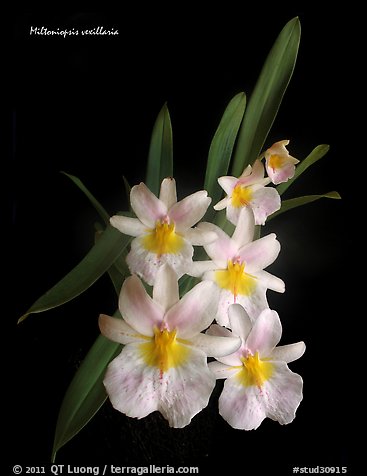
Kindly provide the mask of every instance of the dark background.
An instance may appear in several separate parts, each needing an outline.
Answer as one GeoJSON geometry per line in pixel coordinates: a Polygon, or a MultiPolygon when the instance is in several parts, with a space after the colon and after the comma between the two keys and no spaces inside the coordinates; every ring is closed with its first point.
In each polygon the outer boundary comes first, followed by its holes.
{"type": "Polygon", "coordinates": [[[344,46],[351,40],[347,12],[307,7],[249,9],[249,4],[226,3],[202,12],[184,2],[168,9],[137,7],[136,11],[104,12],[78,10],[54,14],[20,9],[12,21],[11,107],[8,116],[10,180],[10,219],[12,225],[11,322],[12,346],[7,358],[8,379],[11,412],[9,464],[40,464],[49,461],[57,415],[65,391],[75,371],[98,334],[97,319],[99,313],[113,313],[117,299],[107,277],[102,278],[82,296],[60,308],[30,317],[16,328],[16,320],[41,295],[76,265],[93,244],[93,229],[97,215],[84,196],[60,171],[78,175],[111,214],[127,207],[122,178],[123,174],[132,185],[144,179],[151,129],[161,106],[167,101],[173,125],[175,171],[179,197],[202,188],[209,145],[227,102],[242,89],[250,94],[268,52],[285,23],[298,14],[302,24],[302,39],[295,72],[266,145],[285,138],[291,139],[289,152],[302,160],[317,144],[329,143],[332,150],[289,189],[286,197],[339,190],[344,200],[324,200],[284,214],[267,225],[266,232],[276,231],[283,250],[270,270],[287,282],[284,296],[268,291],[269,304],[280,313],[284,329],[282,343],[304,340],[308,348],[303,358],[289,366],[304,377],[304,399],[292,424],[283,427],[267,419],[256,432],[234,431],[218,414],[216,406],[221,386],[219,382],[208,406],[184,430],[171,429],[157,413],[137,422],[118,413],[107,403],[87,427],[59,452],[57,462],[66,464],[171,465],[198,465],[203,475],[207,468],[227,465],[230,474],[238,467],[261,474],[290,474],[294,466],[352,466],[348,448],[350,440],[349,415],[353,385],[349,372],[353,351],[347,334],[352,317],[351,297],[354,280],[347,251],[352,247],[352,226],[350,218],[353,189],[345,162],[351,152],[349,136],[345,132],[351,116],[345,93],[349,87],[350,58],[344,46]],[[120,30],[119,37],[54,38],[29,35],[30,25],[52,29],[106,27],[120,30]]]}

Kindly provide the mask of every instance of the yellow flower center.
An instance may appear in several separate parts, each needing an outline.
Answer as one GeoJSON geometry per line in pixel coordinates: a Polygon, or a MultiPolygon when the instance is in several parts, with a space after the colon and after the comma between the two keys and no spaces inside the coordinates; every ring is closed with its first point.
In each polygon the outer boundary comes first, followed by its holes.
{"type": "Polygon", "coordinates": [[[168,223],[164,221],[157,221],[154,229],[150,229],[148,234],[144,236],[143,241],[143,247],[147,250],[158,255],[167,254],[176,254],[182,249],[183,245],[183,238],[179,235],[175,233],[175,227],[174,223],[168,223]]]}
{"type": "Polygon", "coordinates": [[[176,338],[176,331],[168,331],[167,329],[161,330],[154,328],[154,337],[151,338],[149,342],[140,344],[140,351],[145,363],[149,366],[153,366],[159,368],[161,374],[171,368],[175,368],[181,365],[186,361],[190,351],[188,347],[184,345],[185,341],[176,338]]]}
{"type": "Polygon", "coordinates": [[[274,369],[273,364],[266,361],[260,360],[258,352],[256,352],[255,355],[250,355],[246,357],[241,357],[242,365],[241,369],[236,375],[236,377],[241,384],[246,387],[251,386],[255,386],[261,388],[266,381],[272,376],[274,369]]]}
{"type": "Polygon", "coordinates": [[[223,289],[229,290],[234,295],[235,301],[237,295],[243,295],[247,296],[252,294],[256,286],[256,277],[253,276],[245,272],[245,263],[234,262],[230,259],[226,270],[219,270],[215,272],[215,278],[217,285],[223,289]]]}
{"type": "Polygon", "coordinates": [[[251,188],[249,187],[241,186],[243,185],[239,184],[234,187],[232,194],[231,200],[232,206],[237,208],[247,206],[251,200],[253,194],[251,188]]]}
{"type": "Polygon", "coordinates": [[[282,168],[282,167],[284,164],[284,160],[283,156],[275,154],[274,154],[272,155],[271,155],[268,161],[268,166],[274,170],[282,168]]]}

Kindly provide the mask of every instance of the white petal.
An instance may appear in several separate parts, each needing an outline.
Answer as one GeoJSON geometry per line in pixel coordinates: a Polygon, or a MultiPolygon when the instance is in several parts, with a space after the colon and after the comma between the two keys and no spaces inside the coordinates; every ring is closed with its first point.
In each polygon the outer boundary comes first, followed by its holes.
{"type": "MultiPolygon", "coordinates": [[[[240,359],[242,352],[240,346],[235,352],[227,356],[217,357],[217,360],[228,366],[238,366],[243,364],[240,359]]],[[[213,324],[207,329],[206,334],[212,336],[233,337],[233,333],[228,329],[217,324],[213,324]]]]}
{"type": "Polygon", "coordinates": [[[242,342],[246,342],[248,336],[252,328],[252,322],[250,318],[244,308],[244,307],[239,304],[233,304],[229,306],[228,311],[230,326],[232,330],[233,334],[238,336],[241,338],[242,342]]]}
{"type": "Polygon", "coordinates": [[[281,293],[285,293],[285,285],[284,281],[277,277],[263,270],[262,270],[255,272],[255,275],[265,288],[281,293]]]}
{"type": "Polygon", "coordinates": [[[261,358],[268,357],[281,338],[282,330],[281,323],[278,315],[275,310],[265,309],[257,318],[254,323],[253,327],[246,341],[246,346],[254,355],[257,351],[261,358]]]}
{"type": "Polygon", "coordinates": [[[160,266],[157,272],[155,282],[153,288],[153,300],[159,304],[162,308],[165,313],[175,304],[179,301],[179,294],[177,273],[167,264],[162,264],[164,265],[160,266]]]}
{"type": "Polygon", "coordinates": [[[231,337],[233,336],[231,331],[228,328],[221,326],[217,324],[213,324],[206,330],[206,334],[213,336],[231,337]]]}
{"type": "Polygon", "coordinates": [[[232,192],[238,181],[238,178],[231,176],[223,176],[218,178],[218,182],[227,195],[231,196],[232,192]]]}
{"type": "Polygon", "coordinates": [[[234,376],[225,381],[223,390],[219,399],[219,414],[234,428],[239,429],[250,430],[258,428],[266,416],[260,392],[257,386],[244,387],[234,376]]]}
{"type": "Polygon", "coordinates": [[[136,274],[144,279],[149,285],[153,285],[155,280],[156,274],[160,266],[165,263],[169,264],[175,271],[178,277],[179,278],[189,270],[192,263],[193,249],[192,245],[183,238],[183,245],[181,249],[178,253],[174,253],[158,255],[149,251],[144,248],[142,243],[143,237],[138,237],[133,240],[131,244],[131,249],[126,258],[131,273],[136,274]]]}
{"type": "Polygon", "coordinates": [[[241,210],[237,225],[234,232],[232,236],[232,240],[235,241],[239,249],[240,248],[249,243],[253,240],[255,225],[254,215],[252,211],[249,207],[245,207],[241,209],[241,210]]]}
{"type": "Polygon", "coordinates": [[[223,210],[223,209],[227,207],[230,202],[230,201],[229,197],[225,197],[216,204],[213,208],[217,211],[223,210]]]}
{"type": "Polygon", "coordinates": [[[147,336],[152,336],[154,326],[160,327],[163,320],[163,311],[161,307],[153,301],[151,297],[147,293],[143,285],[137,276],[131,276],[124,281],[119,298],[119,308],[122,316],[129,326],[130,326],[141,334],[147,336]]]}
{"type": "Polygon", "coordinates": [[[273,263],[277,257],[280,251],[280,243],[276,240],[276,235],[272,233],[242,247],[238,252],[238,254],[245,263],[245,272],[252,273],[263,269],[273,263]]]}
{"type": "Polygon", "coordinates": [[[115,215],[110,218],[110,224],[121,232],[127,235],[132,236],[138,236],[146,232],[147,227],[139,220],[135,218],[133,218],[122,216],[115,215]]]}
{"type": "Polygon", "coordinates": [[[206,271],[217,269],[217,265],[212,261],[207,260],[209,261],[199,261],[193,262],[187,272],[188,275],[196,277],[201,277],[206,271]]]}
{"type": "Polygon", "coordinates": [[[211,201],[211,198],[207,196],[207,191],[199,191],[190,195],[173,205],[173,207],[169,209],[168,214],[170,218],[175,224],[176,229],[178,232],[183,231],[193,226],[202,219],[211,201]]]}
{"type": "Polygon", "coordinates": [[[176,185],[175,179],[171,177],[168,177],[163,180],[161,184],[160,191],[159,199],[166,205],[167,209],[169,209],[177,202],[176,185]]]}
{"type": "Polygon", "coordinates": [[[255,221],[256,225],[264,225],[267,217],[276,211],[280,209],[281,203],[280,195],[276,189],[272,187],[263,187],[254,192],[253,197],[250,203],[252,209],[255,217],[255,221]]]}
{"type": "Polygon", "coordinates": [[[182,236],[189,242],[193,245],[202,246],[214,242],[217,238],[217,234],[213,231],[201,229],[197,227],[195,228],[190,228],[183,232],[182,231],[182,236]]]}
{"type": "Polygon", "coordinates": [[[266,150],[265,154],[265,158],[267,159],[272,155],[288,155],[288,151],[286,148],[290,141],[288,140],[282,140],[273,144],[270,148],[266,150]]]}
{"type": "Polygon", "coordinates": [[[232,337],[214,336],[207,334],[200,333],[190,339],[190,341],[193,345],[201,350],[209,357],[221,357],[229,355],[233,353],[238,350],[241,344],[241,338],[233,336],[232,337]]]}
{"type": "Polygon", "coordinates": [[[232,376],[238,372],[238,369],[231,367],[233,366],[227,365],[217,361],[213,361],[208,364],[209,369],[212,371],[216,378],[217,379],[226,379],[232,376]]]}
{"type": "MultiPolygon", "coordinates": [[[[272,182],[276,185],[280,184],[281,183],[286,182],[294,176],[295,171],[295,167],[294,162],[290,160],[290,161],[286,163],[281,167],[274,170],[272,167],[267,167],[267,172],[272,182]]],[[[296,160],[298,159],[293,159],[296,160]]]]}
{"type": "Polygon", "coordinates": [[[111,341],[120,343],[125,345],[134,342],[140,342],[144,341],[144,337],[138,333],[122,319],[115,318],[107,315],[101,314],[98,321],[99,327],[102,334],[111,341]]]}
{"type": "Polygon", "coordinates": [[[222,229],[215,225],[210,223],[203,222],[198,225],[197,229],[203,230],[207,232],[211,231],[217,233],[217,239],[213,242],[204,246],[204,248],[210,258],[214,261],[218,263],[218,261],[224,261],[226,264],[228,259],[232,259],[236,254],[238,250],[238,246],[222,229]]]}
{"type": "Polygon", "coordinates": [[[303,341],[297,343],[275,347],[271,353],[269,357],[272,360],[279,361],[283,361],[287,363],[294,361],[300,358],[304,354],[306,347],[303,341]]]}
{"type": "Polygon", "coordinates": [[[178,329],[177,336],[184,339],[190,338],[197,334],[210,325],[214,318],[217,308],[219,296],[219,292],[217,287],[212,281],[203,281],[197,285],[184,295],[182,299],[166,313],[165,320],[170,330],[178,329]]]}
{"type": "Polygon", "coordinates": [[[277,421],[281,424],[287,424],[293,421],[297,409],[303,397],[302,393],[303,385],[302,379],[298,374],[292,373],[284,362],[271,362],[274,366],[274,372],[270,379],[263,384],[264,405],[267,417],[277,421]]]}
{"type": "Polygon", "coordinates": [[[154,228],[157,220],[162,219],[167,215],[167,206],[161,201],[148,189],[144,183],[140,183],[139,185],[132,187],[130,195],[131,206],[137,216],[141,222],[150,228],[154,228]]]}
{"type": "Polygon", "coordinates": [[[129,344],[123,348],[121,354],[112,361],[109,365],[103,381],[112,404],[114,408],[128,416],[141,419],[154,411],[158,410],[159,394],[159,389],[157,389],[157,381],[159,381],[159,369],[154,367],[147,366],[143,360],[138,349],[140,344],[129,344]]]}
{"type": "Polygon", "coordinates": [[[164,373],[160,382],[160,391],[159,410],[168,421],[170,426],[176,428],[181,428],[189,424],[194,416],[207,406],[211,394],[215,385],[215,376],[208,368],[205,354],[199,350],[190,347],[190,358],[182,365],[170,369],[164,373]]]}
{"type": "Polygon", "coordinates": [[[233,225],[237,225],[239,218],[241,210],[242,210],[249,207],[233,207],[230,202],[227,206],[226,211],[226,217],[233,225]]]}

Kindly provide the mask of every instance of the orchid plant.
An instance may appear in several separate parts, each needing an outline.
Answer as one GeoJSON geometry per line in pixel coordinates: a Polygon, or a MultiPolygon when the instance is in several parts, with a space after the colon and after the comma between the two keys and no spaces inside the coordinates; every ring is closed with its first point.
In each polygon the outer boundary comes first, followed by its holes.
{"type": "Polygon", "coordinates": [[[285,425],[291,422],[302,399],[302,378],[290,370],[287,364],[301,357],[306,348],[303,342],[278,346],[282,331],[279,315],[268,307],[267,289],[283,293],[286,287],[283,280],[264,270],[278,257],[281,246],[274,233],[262,236],[262,226],[280,213],[323,197],[340,198],[337,192],[281,200],[281,196],[307,168],[325,155],[329,147],[321,144],[301,161],[291,156],[287,149],[290,140],[281,140],[267,148],[263,148],[293,71],[297,56],[300,37],[300,25],[297,17],[285,25],[268,56],[247,107],[245,93],[239,93],[229,102],[210,146],[204,188],[177,201],[176,181],[173,176],[172,131],[168,109],[165,104],[155,122],[151,139],[145,182],[129,187],[130,211],[111,216],[77,177],[67,175],[88,198],[105,224],[97,229],[95,245],[76,267],[44,295],[39,298],[19,320],[23,321],[28,315],[57,307],[81,294],[105,273],[109,273],[118,296],[118,308],[114,316],[100,315],[98,320],[101,333],[85,358],[66,392],[57,423],[52,457],[86,425],[108,398],[116,410],[132,418],[142,418],[158,410],[173,428],[181,428],[189,424],[194,416],[207,406],[217,379],[226,379],[219,400],[219,414],[234,428],[248,430],[257,428],[266,417],[285,425]]]}

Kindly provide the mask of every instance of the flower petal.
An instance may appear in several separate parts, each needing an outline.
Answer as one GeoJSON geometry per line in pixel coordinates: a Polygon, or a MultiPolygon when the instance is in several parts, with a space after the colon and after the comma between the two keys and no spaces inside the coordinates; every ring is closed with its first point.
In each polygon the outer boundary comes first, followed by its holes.
{"type": "Polygon", "coordinates": [[[139,333],[148,336],[153,336],[153,327],[155,326],[159,327],[163,320],[163,309],[157,304],[153,300],[147,293],[140,279],[136,276],[131,276],[124,281],[119,298],[119,307],[121,314],[126,322],[139,333]]]}
{"type": "MultiPolygon", "coordinates": [[[[244,186],[249,186],[258,183],[262,183],[264,178],[265,172],[264,165],[263,167],[262,161],[258,160],[256,160],[250,170],[251,173],[246,173],[246,175],[243,173],[239,178],[238,183],[239,183],[244,186]]],[[[247,171],[248,168],[243,172],[247,171]]]]}
{"type": "Polygon", "coordinates": [[[201,277],[204,273],[208,271],[217,269],[217,265],[212,261],[207,260],[209,261],[199,261],[193,262],[187,272],[188,275],[196,277],[201,277]]]}
{"type": "Polygon", "coordinates": [[[218,182],[219,184],[228,196],[231,196],[234,188],[238,182],[238,178],[231,176],[223,176],[218,178],[218,182]]]}
{"type": "Polygon", "coordinates": [[[217,336],[212,336],[212,335],[200,333],[190,339],[190,341],[193,345],[201,350],[209,357],[221,357],[226,356],[233,353],[238,350],[241,344],[241,338],[234,336],[229,337],[217,336]]]}
{"type": "Polygon", "coordinates": [[[173,207],[169,209],[168,214],[171,220],[175,223],[175,227],[178,232],[184,231],[199,222],[204,215],[211,201],[211,198],[207,196],[207,192],[203,190],[190,195],[173,205],[173,207]]]}
{"type": "Polygon", "coordinates": [[[180,234],[185,238],[185,239],[193,245],[201,246],[212,243],[217,239],[217,235],[214,231],[202,229],[197,227],[195,228],[190,228],[180,234]]]}
{"type": "Polygon", "coordinates": [[[276,211],[280,209],[281,203],[280,195],[276,189],[272,187],[262,187],[254,192],[253,197],[250,203],[252,209],[255,217],[255,225],[264,225],[267,217],[276,211]]]}
{"type": "Polygon", "coordinates": [[[227,207],[230,202],[230,198],[227,196],[218,202],[213,208],[217,211],[218,211],[222,210],[227,207]]]}
{"type": "Polygon", "coordinates": [[[137,216],[142,223],[151,228],[154,228],[156,221],[163,218],[167,215],[167,206],[152,193],[143,182],[138,185],[132,187],[130,195],[131,206],[137,216]]]}
{"type": "Polygon", "coordinates": [[[127,235],[136,237],[146,232],[146,227],[139,219],[122,216],[115,215],[110,218],[110,224],[121,232],[127,235]]]}
{"type": "Polygon", "coordinates": [[[238,372],[238,369],[235,368],[217,361],[213,361],[208,364],[209,369],[213,372],[217,380],[218,379],[225,379],[229,378],[238,372]]]}
{"type": "Polygon", "coordinates": [[[179,293],[177,273],[167,264],[164,264],[158,268],[153,288],[153,300],[160,305],[165,313],[175,304],[179,301],[179,293]]]}
{"type": "Polygon", "coordinates": [[[274,233],[272,233],[259,239],[242,247],[238,252],[239,257],[245,262],[245,271],[251,274],[256,271],[261,270],[273,263],[277,257],[280,251],[280,244],[274,233]]]}
{"type": "Polygon", "coordinates": [[[254,355],[257,351],[261,358],[268,357],[281,338],[282,330],[281,323],[278,315],[275,310],[265,309],[257,318],[249,335],[246,341],[246,346],[254,355]]]}
{"type": "Polygon", "coordinates": [[[138,333],[122,319],[115,318],[107,315],[101,314],[98,321],[99,327],[102,334],[111,341],[120,343],[125,345],[131,343],[144,341],[144,336],[138,333]]]}
{"type": "Polygon", "coordinates": [[[249,207],[245,207],[241,209],[237,225],[232,236],[232,240],[237,244],[239,248],[249,243],[253,240],[255,225],[254,215],[252,211],[249,207]]]}
{"type": "Polygon", "coordinates": [[[183,364],[177,367],[170,369],[162,375],[160,383],[160,397],[158,409],[169,422],[170,427],[181,428],[189,424],[194,416],[207,406],[209,401],[210,396],[215,386],[215,376],[208,368],[205,354],[199,350],[190,347],[190,358],[183,364]]]}
{"type": "Polygon", "coordinates": [[[283,361],[287,363],[294,361],[300,358],[304,354],[306,347],[303,341],[297,343],[275,347],[269,356],[270,359],[276,361],[283,361]]]}
{"type": "MultiPolygon", "coordinates": [[[[242,364],[240,358],[242,354],[240,346],[235,352],[226,356],[216,357],[218,361],[228,366],[241,366],[242,364]]],[[[205,333],[208,335],[213,336],[229,337],[233,337],[233,333],[228,329],[216,324],[212,324],[205,333]]]]}
{"type": "Polygon", "coordinates": [[[171,177],[167,177],[162,181],[160,189],[159,200],[160,200],[166,205],[167,209],[170,209],[177,201],[176,184],[175,179],[171,177]]]}
{"type": "Polygon", "coordinates": [[[263,270],[262,270],[255,272],[255,275],[258,279],[263,285],[265,287],[272,290],[280,293],[284,293],[285,291],[285,285],[284,281],[277,277],[263,270]]]}
{"type": "Polygon", "coordinates": [[[228,328],[221,326],[217,324],[213,324],[206,330],[206,334],[213,336],[232,337],[232,333],[228,328]]]}
{"type": "Polygon", "coordinates": [[[165,263],[169,264],[175,271],[178,277],[179,278],[189,270],[192,263],[193,249],[192,245],[183,238],[183,245],[178,253],[174,253],[158,255],[149,251],[144,248],[143,243],[144,236],[133,239],[131,245],[131,249],[126,258],[126,261],[132,274],[136,274],[144,279],[149,285],[153,285],[154,283],[157,271],[160,266],[165,263]]]}
{"type": "Polygon", "coordinates": [[[248,206],[238,207],[233,207],[233,206],[230,202],[227,206],[226,211],[226,217],[232,224],[237,225],[241,211],[245,208],[249,208],[249,204],[248,206]]]}
{"type": "Polygon", "coordinates": [[[212,281],[202,281],[193,288],[176,304],[167,312],[165,319],[170,330],[178,329],[177,336],[184,339],[189,338],[200,332],[211,324],[214,318],[217,308],[219,296],[219,292],[217,286],[212,281]]]}
{"type": "Polygon", "coordinates": [[[229,306],[228,311],[230,326],[232,330],[233,334],[239,336],[244,344],[252,328],[252,322],[245,310],[244,307],[239,304],[233,304],[229,306]]]}
{"type": "Polygon", "coordinates": [[[236,254],[238,250],[238,246],[222,229],[215,225],[207,222],[204,222],[199,224],[197,228],[201,230],[209,232],[210,231],[217,233],[217,239],[213,242],[204,246],[205,250],[211,259],[217,263],[221,261],[227,264],[227,260],[233,258],[236,254]]]}

